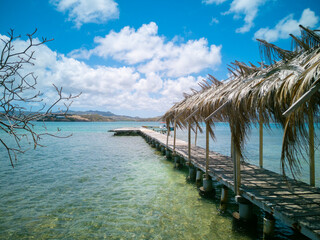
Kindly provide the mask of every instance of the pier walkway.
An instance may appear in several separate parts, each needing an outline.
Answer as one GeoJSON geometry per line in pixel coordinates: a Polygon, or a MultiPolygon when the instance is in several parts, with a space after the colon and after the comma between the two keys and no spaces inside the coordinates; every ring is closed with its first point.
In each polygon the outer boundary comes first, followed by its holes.
{"type": "MultiPolygon", "coordinates": [[[[320,239],[320,188],[312,187],[305,183],[291,180],[286,181],[281,175],[248,163],[241,163],[241,185],[240,190],[242,198],[243,197],[280,220],[284,223],[296,229],[306,236],[312,239],[320,239]]],[[[215,152],[210,152],[209,175],[214,179],[231,189],[234,190],[233,167],[233,162],[231,157],[225,156],[215,152]]],[[[111,130],[117,134],[124,134],[134,132],[145,137],[150,138],[166,148],[167,136],[145,128],[122,128],[111,130]]],[[[192,145],[191,148],[191,163],[197,168],[205,172],[206,162],[205,149],[192,145]]],[[[188,143],[177,139],[175,150],[177,155],[188,161],[188,143]]],[[[173,151],[173,137],[169,137],[168,146],[169,151],[173,151]]]]}

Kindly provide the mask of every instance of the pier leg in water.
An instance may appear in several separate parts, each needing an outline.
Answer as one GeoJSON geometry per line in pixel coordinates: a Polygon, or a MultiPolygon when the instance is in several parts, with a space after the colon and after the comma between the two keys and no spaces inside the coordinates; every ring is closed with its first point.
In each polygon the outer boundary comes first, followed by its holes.
{"type": "Polygon", "coordinates": [[[180,167],[182,168],[185,164],[185,159],[182,157],[180,157],[180,167]]]}
{"type": "Polygon", "coordinates": [[[171,153],[169,149],[166,149],[166,158],[169,159],[171,158],[171,153]]]}
{"type": "Polygon", "coordinates": [[[157,141],[155,145],[157,150],[160,150],[160,145],[157,141]]]}
{"type": "Polygon", "coordinates": [[[212,180],[210,176],[207,176],[207,174],[204,174],[203,177],[203,186],[199,188],[199,192],[200,196],[204,197],[211,198],[215,196],[215,190],[212,185],[212,180]]]}
{"type": "Polygon", "coordinates": [[[175,155],[174,160],[174,168],[176,168],[180,169],[182,166],[180,158],[178,155],[175,155]]]}
{"type": "Polygon", "coordinates": [[[199,169],[197,169],[196,176],[196,183],[197,187],[200,187],[202,182],[202,176],[203,174],[201,170],[199,169]]]}
{"type": "Polygon", "coordinates": [[[190,165],[189,166],[189,171],[188,180],[192,182],[194,182],[196,179],[196,168],[194,166],[190,165]]]}
{"type": "Polygon", "coordinates": [[[248,221],[252,220],[254,216],[253,213],[253,205],[251,202],[244,198],[240,196],[236,196],[236,202],[238,203],[239,207],[239,212],[237,212],[233,213],[233,215],[236,219],[248,221]]]}
{"type": "Polygon", "coordinates": [[[163,146],[161,146],[161,151],[162,155],[165,155],[165,147],[163,146]]]}
{"type": "Polygon", "coordinates": [[[224,212],[227,208],[228,198],[228,191],[229,191],[228,187],[224,186],[223,186],[221,190],[221,194],[220,207],[220,211],[224,212]]]}
{"type": "Polygon", "coordinates": [[[265,216],[263,220],[264,220],[263,232],[264,238],[267,237],[272,237],[274,234],[275,223],[275,219],[272,215],[267,212],[266,211],[265,216]]]}

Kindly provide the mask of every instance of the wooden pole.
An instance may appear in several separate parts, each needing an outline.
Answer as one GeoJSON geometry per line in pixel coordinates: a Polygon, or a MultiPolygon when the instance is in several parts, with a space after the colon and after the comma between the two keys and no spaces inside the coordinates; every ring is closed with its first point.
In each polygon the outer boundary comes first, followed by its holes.
{"type": "Polygon", "coordinates": [[[170,149],[168,148],[168,144],[170,133],[170,125],[167,125],[167,133],[166,146],[166,150],[170,149]]]}
{"type": "Polygon", "coordinates": [[[314,146],[314,128],[313,115],[313,111],[309,111],[308,117],[309,121],[309,150],[310,168],[310,184],[311,186],[315,186],[315,163],[314,146]]]}
{"type": "Polygon", "coordinates": [[[215,116],[213,115],[215,115],[223,109],[229,102],[230,101],[227,101],[224,103],[219,107],[212,113],[207,117],[206,116],[205,121],[207,121],[212,118],[215,116]]]}
{"type": "Polygon", "coordinates": [[[290,113],[294,111],[311,98],[313,94],[315,94],[320,88],[320,82],[316,83],[318,84],[315,84],[302,96],[288,109],[283,113],[283,116],[287,117],[291,114],[290,113]]]}
{"type": "Polygon", "coordinates": [[[237,185],[236,194],[239,195],[240,195],[241,178],[241,170],[240,159],[240,155],[239,151],[235,146],[236,152],[236,168],[237,174],[236,172],[237,180],[237,185]]]}
{"type": "Polygon", "coordinates": [[[197,146],[197,134],[198,128],[196,124],[195,138],[195,144],[194,142],[195,146],[197,146]]]}
{"type": "Polygon", "coordinates": [[[173,151],[173,155],[175,155],[176,140],[176,118],[174,121],[174,136],[173,151]]]}
{"type": "Polygon", "coordinates": [[[240,159],[240,155],[239,151],[236,147],[234,143],[233,136],[231,136],[232,154],[232,158],[234,165],[234,172],[233,170],[234,176],[234,192],[236,195],[240,195],[241,177],[241,173],[240,168],[241,170],[240,159]]]}
{"type": "Polygon", "coordinates": [[[209,172],[208,174],[209,166],[209,123],[207,120],[206,125],[206,174],[205,172],[206,176],[207,181],[209,178],[209,172]]]}
{"type": "Polygon", "coordinates": [[[260,168],[263,168],[263,123],[262,114],[260,110],[259,117],[259,164],[260,168]]]}
{"type": "Polygon", "coordinates": [[[178,119],[184,112],[184,111],[188,109],[184,109],[184,110],[177,114],[174,119],[178,119]]]}
{"type": "Polygon", "coordinates": [[[191,124],[189,120],[188,125],[188,154],[189,168],[191,165],[191,124]]]}
{"type": "Polygon", "coordinates": [[[235,153],[235,149],[233,137],[233,135],[231,132],[231,155],[233,163],[233,172],[234,188],[234,193],[238,192],[237,191],[237,173],[236,169],[237,167],[235,153]]]}
{"type": "Polygon", "coordinates": [[[195,111],[186,118],[185,117],[185,121],[189,121],[189,119],[195,115],[199,110],[200,109],[196,109],[195,111]]]}
{"type": "Polygon", "coordinates": [[[233,154],[234,148],[233,150],[234,146],[233,147],[234,143],[233,145],[232,133],[231,136],[231,150],[230,154],[232,159],[233,159],[234,152],[233,154]]]}

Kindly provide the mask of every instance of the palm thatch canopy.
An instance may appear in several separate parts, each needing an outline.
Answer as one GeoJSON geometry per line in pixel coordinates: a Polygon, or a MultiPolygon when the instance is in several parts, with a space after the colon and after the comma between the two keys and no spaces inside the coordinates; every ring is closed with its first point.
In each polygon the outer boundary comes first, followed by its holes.
{"type": "MultiPolygon", "coordinates": [[[[205,121],[207,117],[218,109],[214,116],[215,121],[228,121],[229,123],[234,143],[239,152],[243,157],[243,147],[253,122],[255,124],[260,120],[269,127],[270,122],[280,123],[284,131],[281,159],[283,175],[288,168],[294,174],[298,173],[300,169],[299,156],[303,156],[303,151],[308,142],[308,129],[305,124],[310,115],[315,116],[319,109],[320,101],[320,94],[318,90],[311,97],[294,112],[287,117],[282,116],[285,111],[311,88],[320,84],[320,37],[317,32],[304,27],[300,25],[301,33],[301,38],[291,35],[294,49],[292,51],[284,50],[263,40],[259,40],[261,57],[268,65],[260,62],[258,67],[251,63],[247,64],[237,61],[231,64],[228,69],[232,75],[228,81],[220,82],[209,74],[208,80],[200,84],[202,90],[198,91],[193,90],[192,95],[185,94],[185,99],[177,103],[164,114],[163,119],[169,124],[175,121],[180,128],[184,128],[189,124],[200,128],[199,122],[205,121]],[[192,117],[187,118],[193,113],[192,117]]],[[[211,136],[214,137],[213,127],[214,121],[209,118],[211,136]]]]}

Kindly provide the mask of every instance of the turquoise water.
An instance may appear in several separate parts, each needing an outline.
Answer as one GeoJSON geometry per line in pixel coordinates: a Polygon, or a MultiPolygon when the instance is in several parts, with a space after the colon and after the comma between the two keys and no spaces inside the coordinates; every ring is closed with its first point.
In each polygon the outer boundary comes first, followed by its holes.
{"type": "MultiPolygon", "coordinates": [[[[175,170],[172,163],[152,148],[140,137],[115,137],[107,131],[117,127],[150,125],[155,123],[129,123],[47,123],[48,131],[52,133],[59,127],[64,135],[73,134],[72,137],[64,139],[45,137],[41,141],[46,147],[28,151],[20,156],[13,170],[10,165],[4,149],[0,148],[1,155],[0,170],[0,239],[258,239],[262,238],[262,231],[260,211],[256,209],[259,218],[257,230],[244,228],[232,219],[231,213],[237,209],[231,196],[228,211],[224,213],[218,213],[219,199],[209,200],[199,198],[195,185],[186,183],[187,170],[175,170]]],[[[218,142],[212,142],[211,149],[228,155],[230,138],[226,124],[217,124],[218,142]]],[[[278,223],[276,232],[278,239],[298,239],[290,229],[278,223]]],[[[266,162],[266,166],[279,167],[279,161],[272,163],[266,162]]],[[[252,145],[248,155],[256,156],[252,145]]],[[[199,144],[204,145],[203,136],[199,136],[199,144]]],[[[185,138],[185,132],[179,131],[178,136],[185,138]]],[[[275,151],[270,142],[271,156],[275,151]]],[[[217,197],[221,187],[217,183],[217,197]]],[[[276,146],[277,142],[271,141],[276,146]]],[[[275,136],[278,140],[277,132],[275,136]]]]}

